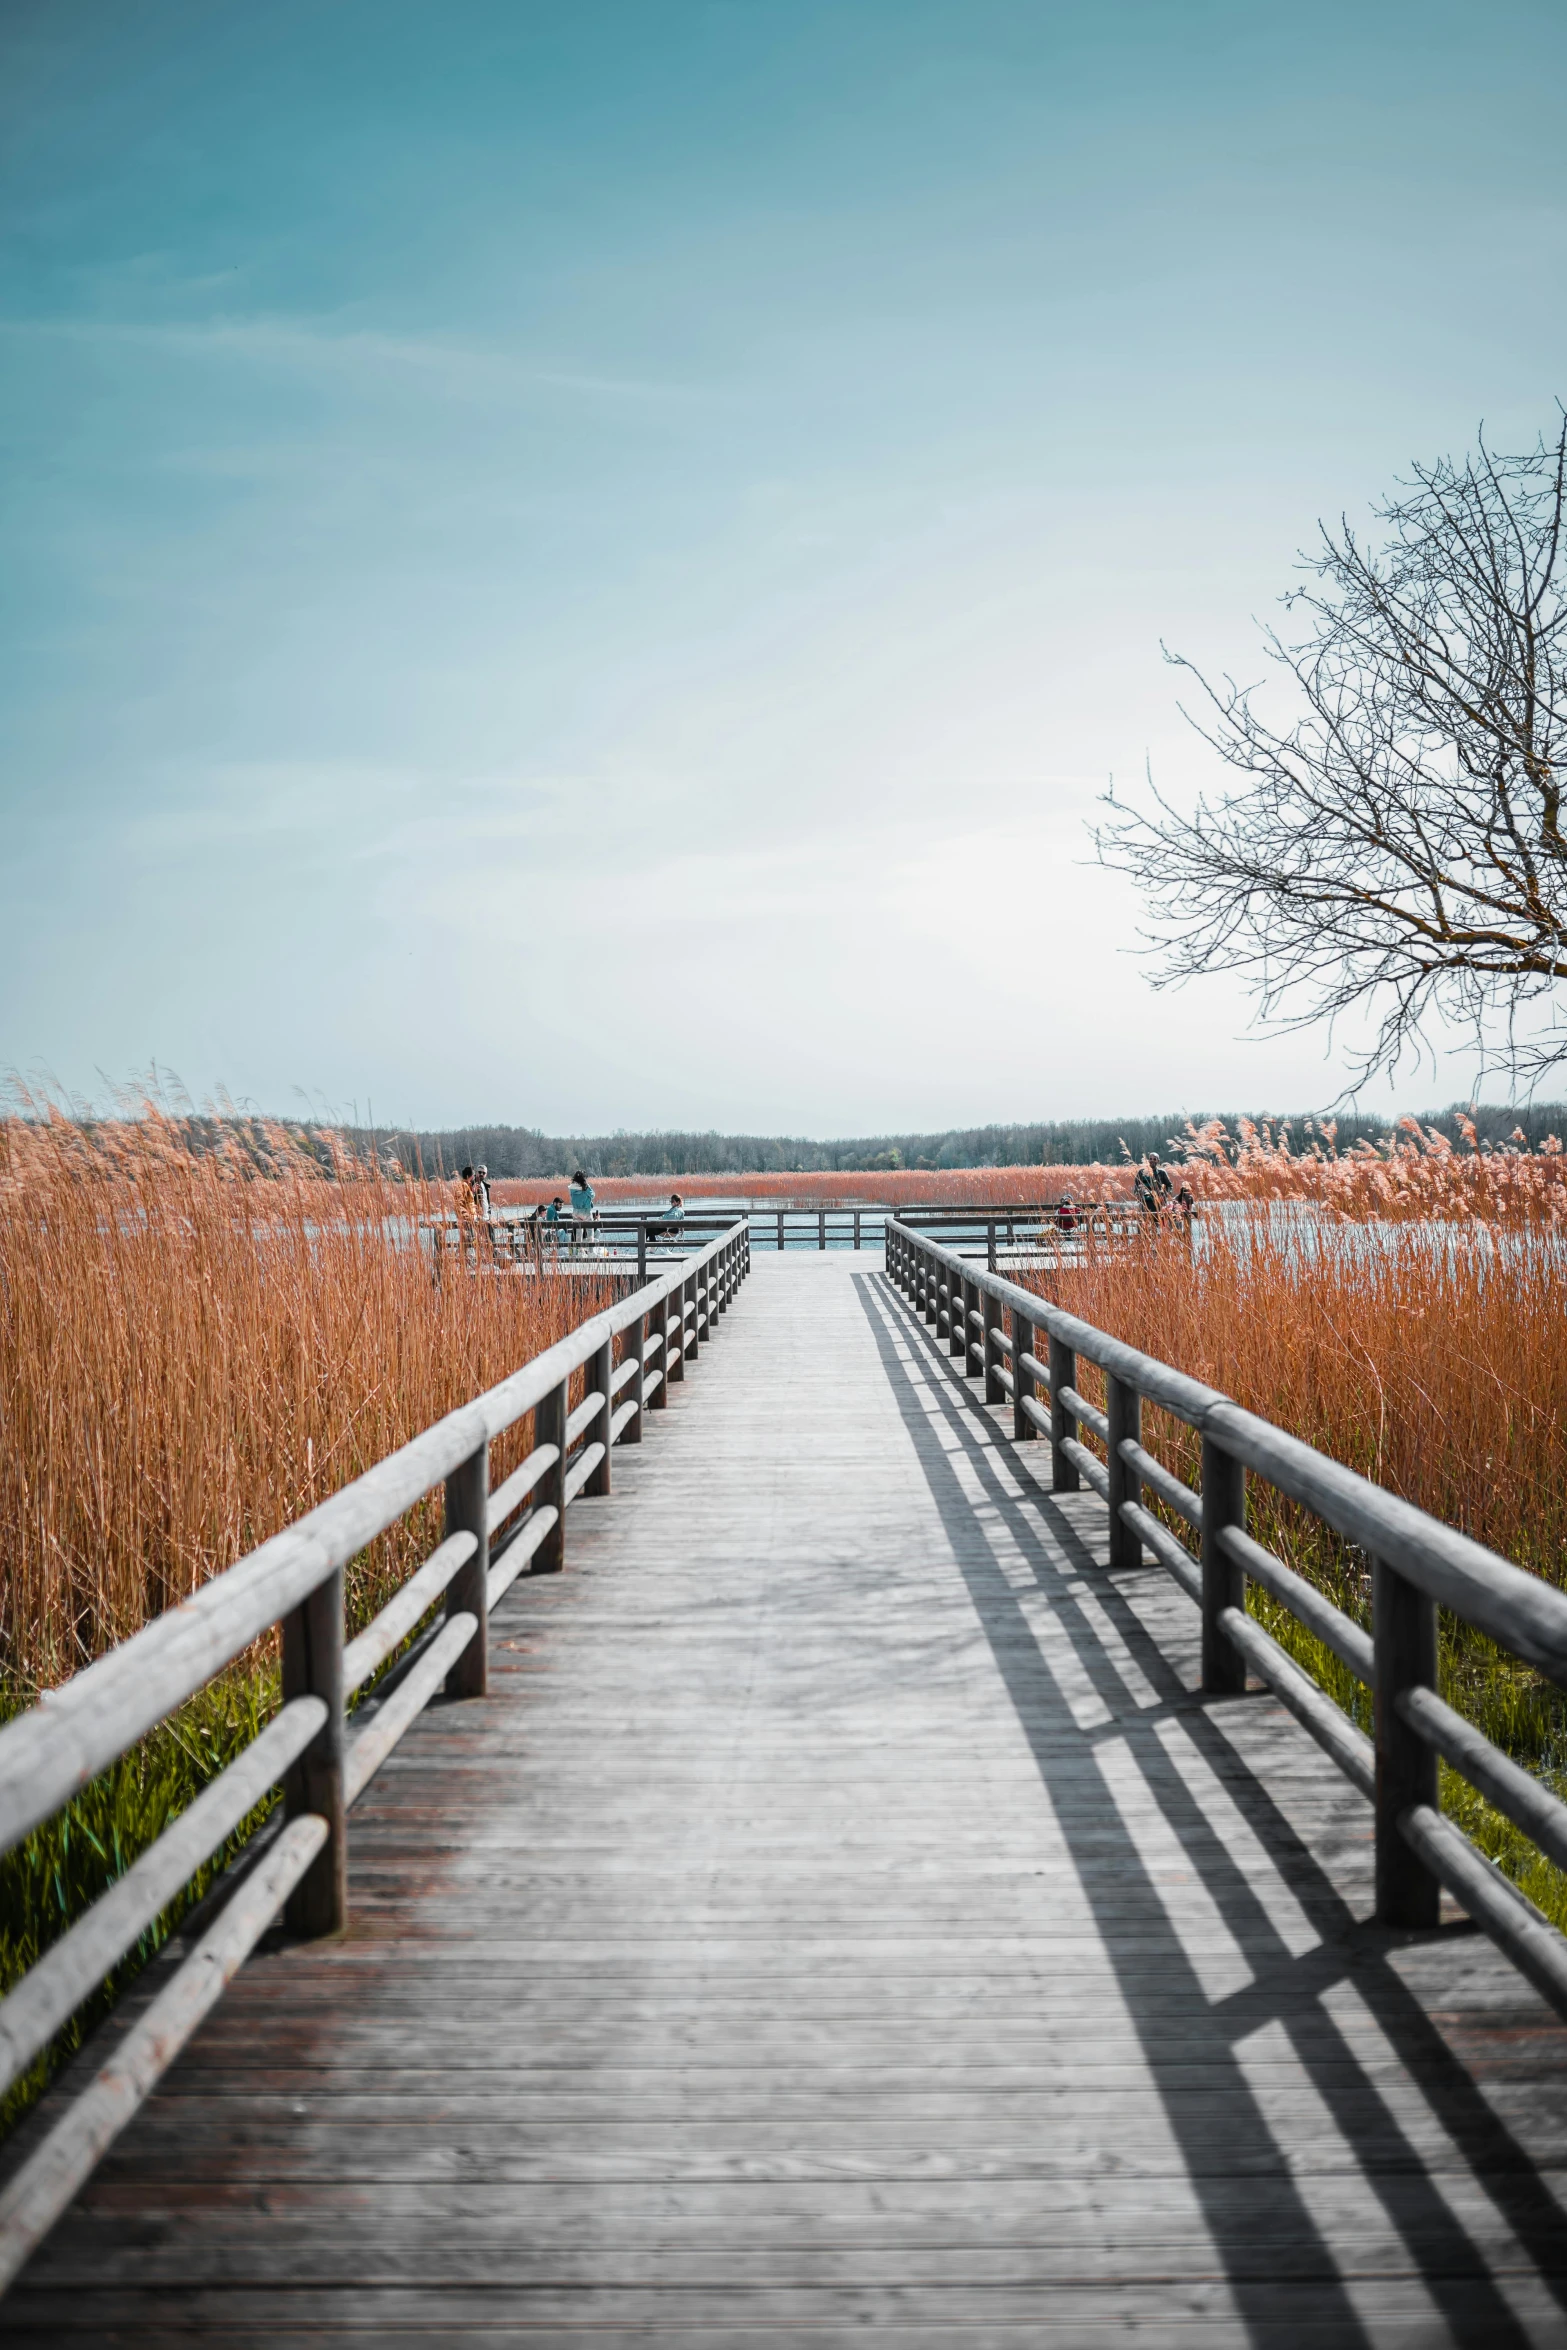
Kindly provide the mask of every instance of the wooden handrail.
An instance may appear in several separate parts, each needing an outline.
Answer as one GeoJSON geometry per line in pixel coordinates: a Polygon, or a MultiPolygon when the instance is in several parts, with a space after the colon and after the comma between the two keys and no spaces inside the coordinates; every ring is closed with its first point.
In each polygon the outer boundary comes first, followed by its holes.
{"type": "MultiPolygon", "coordinates": [[[[0,2092],[11,2085],[72,2013],[281,1777],[288,1820],[264,1864],[251,1871],[111,2066],[68,2110],[0,2194],[0,2292],[11,2279],[285,1901],[303,1931],[333,1931],[346,1921],[346,1811],[436,1690],[478,1696],[486,1689],[488,1612],[531,1556],[553,1570],[562,1564],[565,1508],[584,1483],[606,1492],[612,1445],[641,1439],[640,1410],[609,1411],[623,1380],[612,1368],[615,1339],[626,1338],[639,1371],[650,1317],[660,1323],[666,1356],[697,1351],[668,1326],[668,1301],[699,1290],[704,1344],[749,1268],[749,1230],[737,1219],[700,1249],[446,1417],[0,1729],[0,1849],[10,1849],[272,1626],[284,1626],[284,1708],[0,2002],[0,2092]],[[344,1641],[341,1576],[348,1560],[445,1480],[447,1537],[351,1644],[344,1641]],[[492,1496],[488,1488],[489,1444],[531,1410],[557,1429],[492,1496]],[[396,1649],[444,1590],[447,1616],[397,1665],[349,1740],[345,1701],[396,1649]],[[489,1534],[547,1483],[496,1567],[489,1565],[489,1534]],[[604,1414],[604,1432],[567,1465],[571,1431],[604,1414]],[[584,1365],[596,1384],[568,1423],[568,1381],[584,1365]]],[[[636,1401],[652,1389],[657,1373],[637,1382],[636,1401]]]]}
{"type": "Polygon", "coordinates": [[[1567,1853],[1567,1806],[1443,1703],[1436,1693],[1436,1607],[1442,1606],[1562,1686],[1567,1686],[1567,1595],[1208,1387],[893,1219],[886,1228],[888,1276],[937,1332],[949,1319],[939,1303],[957,1284],[1012,1317],[1012,1364],[1049,1396],[1049,1412],[997,1360],[1002,1334],[986,1320],[984,1347],[963,1348],[965,1373],[977,1353],[990,1402],[1012,1394],[1016,1439],[1049,1438],[1053,1491],[1075,1491],[1084,1478],[1111,1507],[1112,1565],[1136,1566],[1148,1548],[1203,1610],[1203,1693],[1240,1694],[1250,1666],[1375,1806],[1378,1921],[1389,1926],[1434,1926],[1443,1883],[1555,2007],[1567,2016],[1567,1939],[1438,1811],[1438,1755],[1559,1864],[1567,1853]],[[1258,1476],[1369,1553],[1374,1565],[1371,1636],[1245,1531],[1247,1473],[1258,1476]],[[1247,1576],[1259,1582],[1374,1691],[1375,1741],[1366,1736],[1244,1609],[1247,1576]],[[1139,1413],[1147,1399],[1201,1435],[1201,1492],[1183,1486],[1141,1446],[1139,1413]],[[1142,1504],[1144,1484],[1200,1531],[1199,1557],[1142,1504]],[[1075,1384],[1079,1355],[1105,1372],[1108,1411],[1089,1406],[1075,1384]],[[1039,1362],[1032,1334],[1049,1334],[1049,1366],[1039,1362]],[[1106,1446],[1103,1460],[1080,1440],[1083,1427],[1106,1446]]]}

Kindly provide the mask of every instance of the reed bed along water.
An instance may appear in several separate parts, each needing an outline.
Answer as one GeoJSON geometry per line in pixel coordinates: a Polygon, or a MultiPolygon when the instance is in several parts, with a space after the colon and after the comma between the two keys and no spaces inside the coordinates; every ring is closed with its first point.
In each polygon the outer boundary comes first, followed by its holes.
{"type": "MultiPolygon", "coordinates": [[[[451,1187],[420,1184],[259,1122],[190,1122],[149,1106],[143,1115],[90,1127],[58,1114],[0,1121],[0,1480],[0,1712],[12,1712],[128,1635],[451,1409],[499,1379],[609,1301],[600,1283],[435,1269],[416,1244],[417,1219],[452,1208],[451,1187]]],[[[277,1702],[275,1641],[266,1641],[0,1865],[0,1989],[6,1988],[245,1743],[277,1702]]],[[[348,1580],[351,1629],[363,1624],[440,1536],[437,1496],[353,1562],[348,1580]]],[[[501,1475],[532,1441],[525,1422],[495,1452],[501,1475]]],[[[48,2074],[44,2063],[7,2103],[14,2115],[48,2074]]],[[[168,1919],[105,1996],[157,1945],[168,1919]]],[[[63,2037],[56,2058],[78,2042],[85,2016],[63,2037]]]]}
{"type": "MultiPolygon", "coordinates": [[[[1021,1204],[1055,1199],[1066,1186],[1080,1197],[1120,1197],[1129,1194],[1134,1170],[1129,1163],[1121,1166],[1023,1167],[809,1173],[746,1173],[675,1177],[593,1177],[595,1192],[602,1204],[663,1203],[674,1188],[689,1202],[705,1199],[742,1199],[813,1207],[839,1204],[922,1205],[998,1201],[1021,1204]]],[[[533,1205],[567,1189],[560,1179],[514,1178],[492,1184],[495,1206],[533,1205]]]]}
{"type": "MultiPolygon", "coordinates": [[[[1513,1146],[1480,1145],[1472,1120],[1458,1119],[1466,1142],[1456,1147],[1438,1130],[1404,1117],[1376,1144],[1362,1141],[1340,1154],[1332,1120],[1305,1121],[1297,1134],[1289,1124],[1238,1120],[1233,1132],[1216,1119],[1190,1124],[1168,1139],[1166,1154],[1200,1199],[1293,1200],[1361,1220],[1482,1218],[1489,1221],[1561,1221],[1567,1218],[1567,1154],[1554,1136],[1532,1152],[1519,1132],[1513,1146]]],[[[811,1207],[836,1204],[959,1205],[983,1201],[1018,1205],[1057,1199],[1066,1191],[1079,1201],[1126,1199],[1132,1191],[1137,1166],[1129,1152],[1117,1163],[703,1174],[672,1179],[687,1200],[740,1198],[811,1207]]],[[[595,1177],[596,1193],[605,1204],[668,1200],[670,1177],[595,1177]]],[[[566,1189],[559,1177],[497,1180],[492,1191],[496,1206],[535,1205],[566,1189]]]]}
{"type": "Polygon", "coordinates": [[[1332,1120],[1305,1122],[1298,1143],[1289,1125],[1239,1120],[1233,1134],[1217,1119],[1189,1125],[1170,1145],[1184,1179],[1202,1199],[1294,1201],[1329,1216],[1362,1222],[1421,1221],[1445,1225],[1464,1220],[1534,1227],[1567,1221],[1567,1156],[1559,1137],[1549,1136],[1532,1151],[1519,1129],[1510,1145],[1481,1144],[1472,1119],[1459,1116],[1460,1146],[1412,1117],[1401,1118],[1379,1144],[1363,1141],[1340,1154],[1332,1120]]]}
{"type": "MultiPolygon", "coordinates": [[[[13,1689],[36,1689],[64,1677],[547,1344],[605,1301],[592,1284],[491,1274],[435,1280],[413,1237],[418,1218],[451,1208],[451,1187],[409,1183],[345,1159],[324,1166],[282,1133],[223,1131],[197,1156],[179,1122],[152,1113],[88,1131],[64,1119],[0,1125],[0,1383],[8,1438],[0,1459],[0,1527],[7,1567],[0,1595],[0,1671],[13,1689]]],[[[350,1612],[371,1612],[388,1579],[401,1577],[426,1529],[413,1521],[356,1565],[350,1612]]]]}

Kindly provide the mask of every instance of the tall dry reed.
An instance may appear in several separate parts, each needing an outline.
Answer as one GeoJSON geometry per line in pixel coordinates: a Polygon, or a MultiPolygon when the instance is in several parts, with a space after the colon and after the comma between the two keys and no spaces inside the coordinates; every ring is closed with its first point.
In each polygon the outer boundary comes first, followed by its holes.
{"type": "Polygon", "coordinates": [[[1092,1246],[1080,1265],[1039,1279],[1049,1294],[1099,1327],[1187,1371],[1386,1487],[1558,1583],[1567,1567],[1567,1249],[1553,1231],[1405,1222],[1339,1223],[1277,1209],[1202,1210],[1190,1243],[1178,1228],[1151,1233],[1131,1248],[1092,1246]]]}
{"type": "Polygon", "coordinates": [[[1297,1146],[1289,1124],[1239,1120],[1233,1134],[1217,1119],[1190,1126],[1171,1146],[1196,1194],[1204,1199],[1295,1200],[1327,1214],[1359,1220],[1447,1222],[1476,1218],[1488,1223],[1559,1223],[1567,1219],[1567,1155],[1558,1137],[1549,1137],[1534,1151],[1518,1129],[1509,1145],[1482,1144],[1472,1118],[1459,1116],[1460,1145],[1412,1117],[1401,1118],[1378,1145],[1364,1140],[1340,1155],[1333,1121],[1305,1121],[1297,1146]]]}
{"type": "MultiPolygon", "coordinates": [[[[437,1419],[544,1348],[606,1299],[586,1283],[434,1272],[413,1239],[418,1217],[451,1207],[450,1188],[395,1181],[393,1172],[350,1160],[327,1138],[319,1155],[280,1128],[175,1119],[154,1105],[139,1116],[90,1127],[56,1112],[0,1122],[0,1481],[0,1673],[12,1695],[60,1681],[437,1419]]],[[[430,1539],[436,1506],[428,1505],[356,1564],[349,1609],[360,1620],[430,1539]]]]}

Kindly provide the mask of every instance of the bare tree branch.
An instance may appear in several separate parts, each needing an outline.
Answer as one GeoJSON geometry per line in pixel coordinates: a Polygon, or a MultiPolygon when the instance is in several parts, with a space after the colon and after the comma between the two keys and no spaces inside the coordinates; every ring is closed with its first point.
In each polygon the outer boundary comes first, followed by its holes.
{"type": "Polygon", "coordinates": [[[1303,632],[1263,631],[1268,662],[1288,679],[1301,713],[1281,731],[1256,708],[1257,687],[1211,682],[1178,654],[1202,699],[1183,714],[1240,782],[1182,813],[1149,782],[1146,804],[1131,808],[1109,793],[1095,837],[1102,862],[1133,875],[1148,904],[1156,986],[1224,968],[1246,975],[1264,1016],[1294,1028],[1372,1008],[1381,1020],[1360,1075],[1391,1070],[1437,1017],[1469,1025],[1481,1046],[1501,1015],[1514,1073],[1567,1059],[1567,1029],[1520,1048],[1514,1024],[1529,1005],[1550,1002],[1567,973],[1567,842],[1562,829],[1562,768],[1567,749],[1567,600],[1562,581],[1567,485],[1567,410],[1554,439],[1521,456],[1496,456],[1480,434],[1472,457],[1421,467],[1377,513],[1386,537],[1371,552],[1344,519],[1302,561],[1306,581],[1283,599],[1303,632]]]}

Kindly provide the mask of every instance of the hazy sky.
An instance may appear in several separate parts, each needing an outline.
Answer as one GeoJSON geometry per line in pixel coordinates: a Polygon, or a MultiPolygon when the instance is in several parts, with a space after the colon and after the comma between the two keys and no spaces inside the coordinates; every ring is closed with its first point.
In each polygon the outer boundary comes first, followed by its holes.
{"type": "MultiPolygon", "coordinates": [[[[1244,1040],[1245,1002],[1222,982],[1157,997],[1124,952],[1137,912],[1127,885],[1089,868],[1083,820],[1108,773],[1189,789],[1205,774],[1158,640],[1253,675],[1255,632],[1319,514],[1361,513],[1415,455],[1532,440],[1567,386],[1567,7],[1463,4],[780,0],[108,5],[7,3],[0,12],[0,1060],[90,1091],[151,1062],[278,1110],[310,1099],[390,1120],[495,1117],[560,1129],[703,1124],[824,1132],[1243,1101],[1300,1107],[1338,1088],[1320,1039],[1244,1040]]],[[[1457,1063],[1404,1089],[1427,1100],[1466,1083],[1457,1063]]]]}

